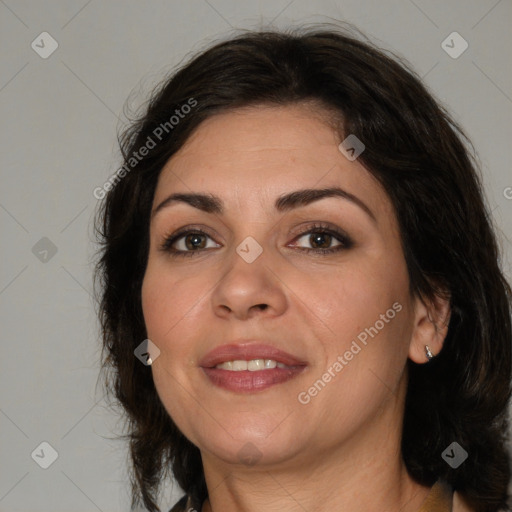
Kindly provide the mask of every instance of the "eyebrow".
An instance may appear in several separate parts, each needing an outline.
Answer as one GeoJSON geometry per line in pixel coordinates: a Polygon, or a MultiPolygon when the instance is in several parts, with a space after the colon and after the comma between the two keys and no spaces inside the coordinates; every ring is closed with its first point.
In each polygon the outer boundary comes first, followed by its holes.
{"type": "MultiPolygon", "coordinates": [[[[279,212],[284,212],[304,206],[325,198],[334,197],[338,197],[349,201],[355,204],[359,207],[376,223],[376,217],[370,209],[361,199],[339,187],[331,187],[320,189],[304,189],[291,192],[278,197],[275,202],[275,209],[279,212]]],[[[223,215],[224,211],[223,202],[221,198],[212,194],[190,193],[174,193],[169,196],[158,205],[151,214],[151,218],[154,218],[157,213],[174,203],[182,202],[207,213],[223,215]]]]}

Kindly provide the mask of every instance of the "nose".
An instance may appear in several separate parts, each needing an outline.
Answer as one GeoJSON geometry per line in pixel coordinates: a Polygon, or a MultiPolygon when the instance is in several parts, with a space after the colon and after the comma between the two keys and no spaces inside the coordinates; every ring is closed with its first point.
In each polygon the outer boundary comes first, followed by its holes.
{"type": "Polygon", "coordinates": [[[243,320],[264,315],[266,317],[275,317],[283,314],[287,307],[287,299],[284,282],[280,279],[276,268],[272,269],[267,263],[264,252],[252,263],[247,262],[235,252],[229,263],[230,267],[218,282],[212,294],[212,304],[216,315],[225,318],[234,318],[243,320]]]}

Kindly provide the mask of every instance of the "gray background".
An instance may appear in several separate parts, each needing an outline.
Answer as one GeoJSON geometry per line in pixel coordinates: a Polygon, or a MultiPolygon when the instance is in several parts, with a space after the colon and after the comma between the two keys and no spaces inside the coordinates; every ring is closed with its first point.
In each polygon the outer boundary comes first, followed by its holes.
{"type": "MultiPolygon", "coordinates": [[[[91,221],[97,202],[92,193],[117,169],[116,129],[124,122],[123,103],[134,90],[133,103],[137,107],[153,85],[182,59],[235,28],[286,27],[291,24],[341,20],[353,23],[385,48],[395,51],[409,60],[438,98],[445,104],[471,136],[481,160],[487,196],[503,241],[505,271],[510,278],[512,219],[511,128],[512,107],[511,32],[512,4],[510,0],[391,0],[360,1],[253,0],[130,1],[72,0],[68,1],[0,0],[0,117],[2,121],[0,161],[2,176],[0,203],[1,246],[0,291],[2,354],[0,365],[0,511],[128,511],[127,453],[122,443],[112,440],[121,424],[115,413],[107,409],[102,388],[97,383],[100,347],[92,297],[91,257],[94,251],[91,221]],[[452,31],[458,31],[470,46],[459,58],[451,58],[440,45],[452,31]],[[45,440],[58,452],[58,457],[48,469],[42,469],[30,455],[45,440]],[[45,30],[59,43],[56,51],[44,60],[30,45],[45,30]],[[53,245],[57,254],[43,253],[53,245]]],[[[180,489],[167,485],[163,505],[164,510],[181,495],[180,489]]]]}

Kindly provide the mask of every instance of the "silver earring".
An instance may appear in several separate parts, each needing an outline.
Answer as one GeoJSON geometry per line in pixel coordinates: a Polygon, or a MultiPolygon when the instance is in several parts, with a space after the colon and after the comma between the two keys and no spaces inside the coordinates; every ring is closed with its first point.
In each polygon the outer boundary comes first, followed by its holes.
{"type": "Polygon", "coordinates": [[[432,360],[434,356],[431,351],[427,344],[426,346],[425,344],[425,350],[426,356],[428,360],[428,361],[432,360]]]}

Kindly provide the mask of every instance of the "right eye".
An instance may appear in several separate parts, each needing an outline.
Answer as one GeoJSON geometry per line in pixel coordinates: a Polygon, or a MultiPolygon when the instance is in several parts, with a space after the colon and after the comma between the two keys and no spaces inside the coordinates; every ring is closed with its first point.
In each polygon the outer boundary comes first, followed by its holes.
{"type": "Polygon", "coordinates": [[[219,247],[208,234],[200,230],[189,230],[181,231],[166,237],[160,248],[162,250],[169,253],[172,256],[192,256],[196,253],[200,252],[205,249],[219,247]],[[215,245],[209,247],[207,241],[208,237],[215,245]]]}

